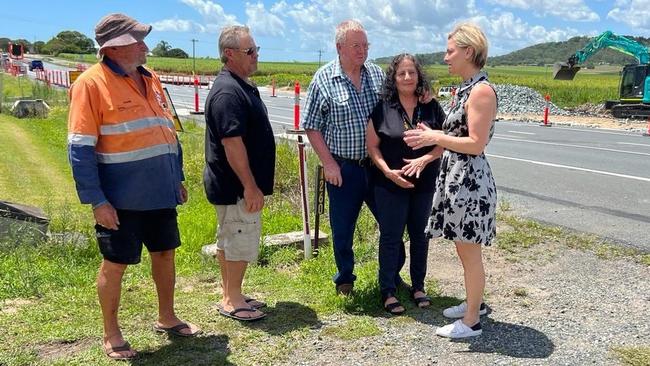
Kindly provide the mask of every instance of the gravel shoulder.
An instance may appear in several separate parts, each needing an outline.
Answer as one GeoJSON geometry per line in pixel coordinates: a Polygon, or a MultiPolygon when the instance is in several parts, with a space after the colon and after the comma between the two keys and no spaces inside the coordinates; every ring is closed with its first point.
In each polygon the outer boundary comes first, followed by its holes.
{"type": "MultiPolygon", "coordinates": [[[[345,340],[321,334],[322,329],[313,329],[290,356],[286,364],[301,365],[372,365],[407,364],[430,365],[436,364],[457,365],[608,365],[620,364],[611,349],[617,347],[650,346],[650,323],[647,318],[650,311],[650,267],[636,263],[629,259],[603,259],[590,252],[571,249],[555,241],[541,243],[515,254],[496,248],[486,248],[484,252],[487,276],[486,301],[491,311],[483,319],[483,336],[461,341],[452,341],[435,336],[435,328],[447,323],[439,308],[420,310],[409,306],[406,317],[372,317],[381,331],[380,335],[351,340],[345,340]]],[[[452,243],[442,240],[433,240],[430,247],[428,279],[437,281],[442,296],[464,298],[462,269],[452,243]]],[[[322,320],[324,328],[344,324],[356,315],[340,315],[322,320]]]]}

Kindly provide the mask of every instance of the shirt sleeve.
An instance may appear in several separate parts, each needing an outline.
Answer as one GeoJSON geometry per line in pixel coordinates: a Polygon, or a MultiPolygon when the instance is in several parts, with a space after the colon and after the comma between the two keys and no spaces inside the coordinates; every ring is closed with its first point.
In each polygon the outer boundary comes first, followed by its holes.
{"type": "Polygon", "coordinates": [[[328,106],[325,97],[321,91],[316,74],[308,89],[308,90],[305,102],[305,109],[302,120],[302,129],[318,130],[323,131],[328,113],[328,106]]]}
{"type": "Polygon", "coordinates": [[[379,134],[380,125],[383,120],[384,116],[383,109],[383,102],[381,99],[375,106],[372,111],[370,115],[370,119],[371,119],[376,133],[379,134]]]}
{"type": "Polygon", "coordinates": [[[247,127],[246,122],[247,118],[246,111],[248,107],[244,97],[230,92],[223,92],[213,96],[211,102],[211,114],[208,119],[212,123],[207,127],[213,129],[214,136],[216,136],[220,139],[230,137],[245,136],[247,127]]]}
{"type": "Polygon", "coordinates": [[[80,201],[84,204],[92,204],[94,208],[108,201],[101,188],[97,166],[96,151],[95,147],[98,139],[101,117],[98,112],[99,98],[92,84],[86,81],[81,81],[73,84],[69,92],[70,100],[68,123],[68,156],[80,201]]]}
{"type": "Polygon", "coordinates": [[[430,102],[433,114],[432,125],[428,127],[430,127],[433,129],[438,130],[442,129],[442,125],[446,118],[446,114],[440,104],[434,99],[430,102]]]}

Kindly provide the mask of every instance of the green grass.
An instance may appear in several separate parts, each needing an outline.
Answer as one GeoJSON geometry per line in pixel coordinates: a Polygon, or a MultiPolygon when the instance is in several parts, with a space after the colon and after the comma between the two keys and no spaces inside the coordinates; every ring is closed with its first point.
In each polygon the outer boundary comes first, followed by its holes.
{"type": "Polygon", "coordinates": [[[612,350],[621,361],[623,365],[636,366],[646,366],[650,365],[650,345],[645,347],[617,347],[612,350]]]}
{"type": "Polygon", "coordinates": [[[4,113],[9,110],[13,101],[20,99],[43,99],[51,106],[62,106],[67,105],[67,93],[65,90],[49,87],[43,83],[32,80],[24,76],[13,76],[0,72],[0,110],[4,113]]]}

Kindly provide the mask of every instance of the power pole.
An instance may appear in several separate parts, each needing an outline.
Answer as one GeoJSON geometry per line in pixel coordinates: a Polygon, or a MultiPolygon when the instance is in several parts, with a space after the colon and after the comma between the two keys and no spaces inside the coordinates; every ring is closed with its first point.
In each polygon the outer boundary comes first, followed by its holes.
{"type": "Polygon", "coordinates": [[[319,49],[318,51],[319,57],[318,66],[320,69],[321,63],[321,56],[323,51],[319,49]]]}
{"type": "Polygon", "coordinates": [[[199,41],[196,39],[192,39],[193,49],[192,54],[193,52],[193,74],[196,75],[195,57],[195,43],[199,41]]]}

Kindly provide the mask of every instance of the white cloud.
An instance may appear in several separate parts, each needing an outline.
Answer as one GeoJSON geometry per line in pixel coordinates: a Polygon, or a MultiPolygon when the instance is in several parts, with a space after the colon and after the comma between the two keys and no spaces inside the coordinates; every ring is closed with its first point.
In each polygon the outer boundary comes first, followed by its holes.
{"type": "Polygon", "coordinates": [[[498,55],[529,46],[540,43],[562,41],[574,36],[583,34],[577,30],[572,28],[556,28],[548,29],[540,25],[531,25],[511,13],[507,12],[499,15],[490,17],[481,15],[473,17],[472,21],[479,25],[485,32],[490,44],[490,50],[489,52],[491,56],[498,55]]]}
{"type": "Polygon", "coordinates": [[[197,24],[190,20],[180,19],[165,19],[152,23],[153,29],[157,31],[166,31],[185,32],[201,30],[203,26],[197,24]]]}
{"type": "Polygon", "coordinates": [[[595,12],[582,0],[547,0],[541,1],[519,0],[487,0],[488,3],[505,7],[527,10],[531,10],[539,17],[553,16],[565,20],[584,22],[595,22],[600,20],[599,15],[595,12]]]}
{"type": "Polygon", "coordinates": [[[266,11],[264,4],[260,3],[254,4],[246,3],[245,7],[245,11],[248,18],[247,23],[253,32],[253,34],[275,36],[283,36],[285,25],[283,21],[275,14],[266,11]]]}
{"type": "Polygon", "coordinates": [[[616,21],[621,22],[635,28],[645,30],[650,30],[650,7],[647,0],[617,0],[615,3],[613,8],[608,12],[607,17],[616,21]]]}
{"type": "Polygon", "coordinates": [[[237,22],[236,16],[225,13],[225,12],[222,6],[211,1],[207,0],[181,0],[181,2],[187,5],[196,10],[199,14],[203,16],[205,20],[218,24],[226,25],[238,23],[237,22]]]}

